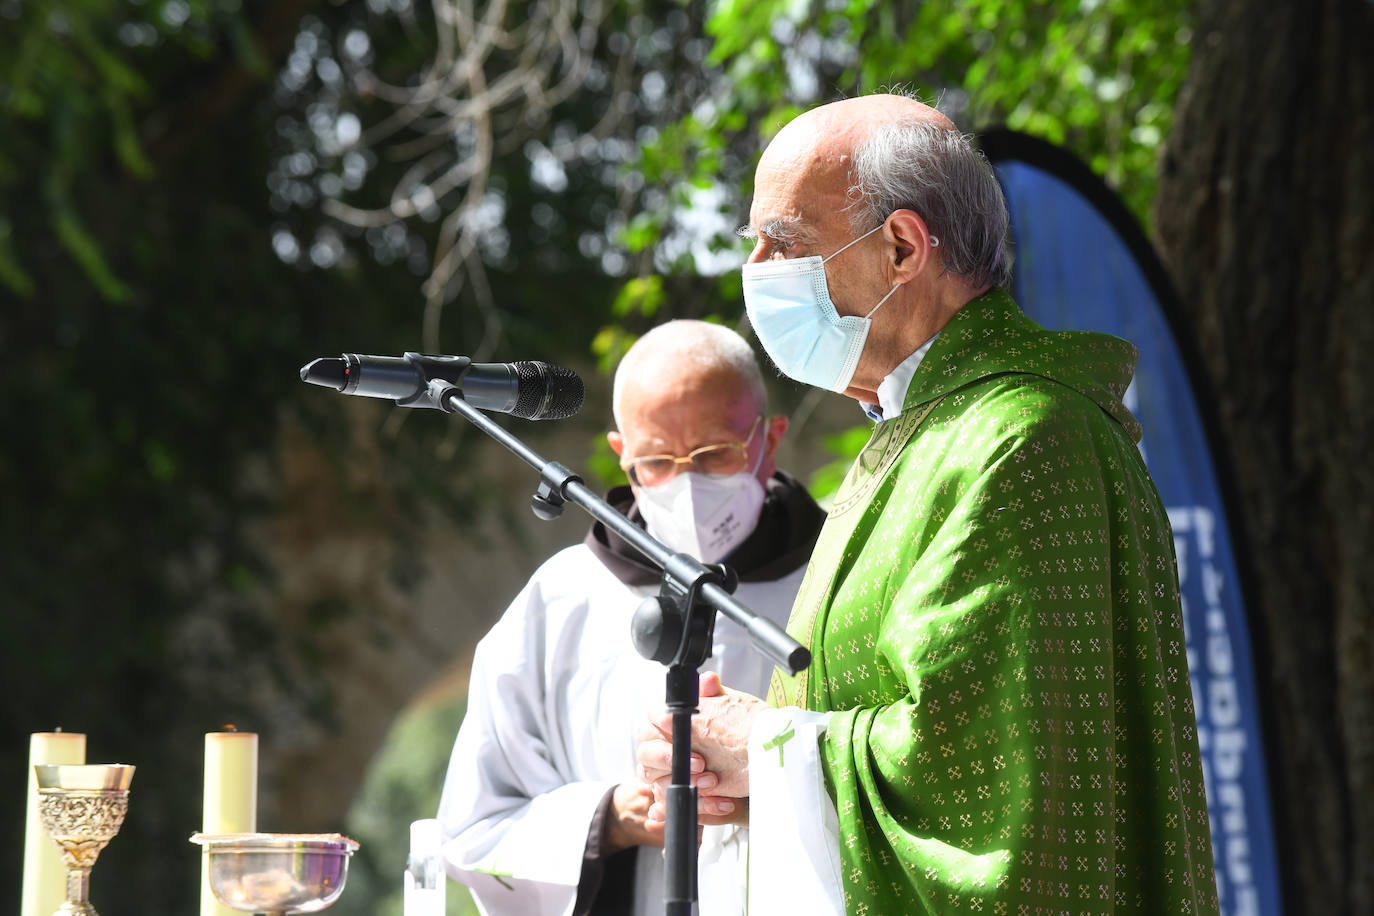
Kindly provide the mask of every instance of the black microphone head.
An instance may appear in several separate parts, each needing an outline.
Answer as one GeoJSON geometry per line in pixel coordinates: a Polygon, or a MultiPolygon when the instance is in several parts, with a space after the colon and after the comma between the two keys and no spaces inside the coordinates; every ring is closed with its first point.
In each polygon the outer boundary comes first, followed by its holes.
{"type": "Polygon", "coordinates": [[[580,410],[585,394],[583,381],[577,373],[570,369],[537,361],[518,361],[513,364],[518,377],[517,405],[509,412],[514,416],[526,419],[563,419],[573,416],[580,410]]]}
{"type": "Polygon", "coordinates": [[[345,360],[336,358],[318,358],[300,368],[300,376],[302,380],[308,383],[336,389],[342,391],[346,383],[345,360]]]}

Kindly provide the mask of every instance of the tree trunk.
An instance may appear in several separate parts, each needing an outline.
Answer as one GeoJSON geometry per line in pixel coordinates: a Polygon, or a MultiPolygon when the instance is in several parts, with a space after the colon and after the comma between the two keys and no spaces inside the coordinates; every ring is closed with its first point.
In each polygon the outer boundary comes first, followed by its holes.
{"type": "Polygon", "coordinates": [[[1270,0],[1201,0],[1192,66],[1162,163],[1155,217],[1159,246],[1191,316],[1216,393],[1220,421],[1241,505],[1241,549],[1248,550],[1256,669],[1270,708],[1269,760],[1288,911],[1374,915],[1374,637],[1374,470],[1374,405],[1366,361],[1374,357],[1374,5],[1366,0],[1275,3],[1270,0]]]}

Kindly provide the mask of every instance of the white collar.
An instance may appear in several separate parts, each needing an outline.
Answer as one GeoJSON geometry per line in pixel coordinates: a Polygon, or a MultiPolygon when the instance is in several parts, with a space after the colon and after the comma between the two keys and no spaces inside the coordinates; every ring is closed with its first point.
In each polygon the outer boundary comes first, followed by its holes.
{"type": "Polygon", "coordinates": [[[861,406],[867,416],[876,421],[890,420],[899,416],[903,409],[905,398],[914,374],[938,336],[938,332],[891,371],[882,381],[877,390],[878,404],[860,401],[861,406]]]}

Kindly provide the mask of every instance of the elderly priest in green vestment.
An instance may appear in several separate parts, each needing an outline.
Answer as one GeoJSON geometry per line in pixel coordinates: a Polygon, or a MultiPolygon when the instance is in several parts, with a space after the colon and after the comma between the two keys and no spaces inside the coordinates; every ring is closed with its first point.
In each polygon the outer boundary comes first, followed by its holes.
{"type": "MultiPolygon", "coordinates": [[[[751,912],[899,916],[910,914],[1216,914],[1218,907],[1171,528],[1138,449],[1139,425],[1122,403],[1137,353],[1126,341],[1094,333],[1048,331],[1029,321],[1003,289],[1010,276],[1006,207],[991,168],[944,116],[910,98],[881,94],[837,102],[804,113],[782,129],[760,158],[748,232],[757,242],[742,275],[747,313],[764,348],[785,375],[856,398],[877,425],[836,495],[791,615],[788,632],[812,651],[813,664],[796,678],[775,673],[767,703],[705,676],[693,740],[703,821],[749,817],[751,912]]],[[[646,778],[667,783],[670,720],[662,715],[642,726],[639,758],[646,778]]]]}

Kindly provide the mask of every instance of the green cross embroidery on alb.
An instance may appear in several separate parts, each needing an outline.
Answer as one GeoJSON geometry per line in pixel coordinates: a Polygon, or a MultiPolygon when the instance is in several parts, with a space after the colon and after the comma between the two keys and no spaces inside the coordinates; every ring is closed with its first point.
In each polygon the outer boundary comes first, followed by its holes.
{"type": "Polygon", "coordinates": [[[795,735],[795,731],[789,719],[784,731],[779,732],[775,737],[765,742],[763,746],[764,750],[770,750],[777,748],[779,752],[779,767],[783,766],[783,746],[795,735]]]}

